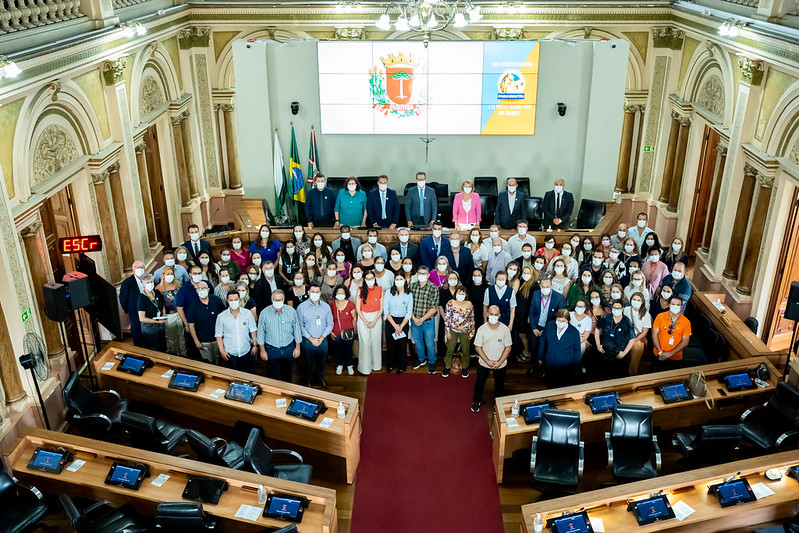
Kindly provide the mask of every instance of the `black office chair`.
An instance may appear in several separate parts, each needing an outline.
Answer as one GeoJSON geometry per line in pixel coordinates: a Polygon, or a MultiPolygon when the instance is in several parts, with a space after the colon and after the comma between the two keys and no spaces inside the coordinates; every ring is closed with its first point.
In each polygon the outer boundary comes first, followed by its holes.
{"type": "Polygon", "coordinates": [[[161,421],[150,416],[126,410],[121,416],[121,425],[129,432],[131,439],[131,444],[135,447],[161,453],[169,454],[178,446],[185,442],[186,430],[178,426],[161,421]]]}
{"type": "Polygon", "coordinates": [[[480,196],[498,196],[498,184],[497,177],[493,176],[480,176],[474,178],[474,191],[480,196]]]}
{"type": "MultiPolygon", "coordinates": [[[[517,182],[517,193],[519,193],[523,196],[531,196],[530,187],[530,177],[517,177],[513,177],[517,182]]],[[[509,179],[512,177],[507,178],[509,179]]]]}
{"type": "Polygon", "coordinates": [[[445,183],[434,182],[427,182],[427,185],[435,191],[437,199],[439,204],[444,203],[449,203],[449,185],[445,183]]]}
{"type": "Polygon", "coordinates": [[[260,428],[252,428],[244,449],[244,459],[247,469],[258,474],[303,483],[309,483],[312,475],[312,465],[304,464],[302,456],[296,452],[289,450],[271,450],[262,439],[260,428]],[[281,454],[290,455],[298,460],[301,464],[283,464],[277,465],[273,464],[274,454],[281,454]]]}
{"type": "Polygon", "coordinates": [[[111,502],[107,500],[99,501],[80,511],[68,494],[61,494],[58,498],[58,502],[71,528],[74,533],[146,533],[151,529],[145,521],[132,507],[128,506],[118,509],[110,506],[111,502]]]}
{"type": "Polygon", "coordinates": [[[333,191],[337,195],[339,191],[343,189],[346,178],[344,177],[327,177],[327,187],[333,191]]]}
{"type": "Polygon", "coordinates": [[[526,203],[527,219],[530,230],[542,230],[543,220],[543,213],[542,198],[535,196],[527,196],[523,198],[526,203]]]}
{"type": "Polygon", "coordinates": [[[415,181],[413,181],[405,184],[403,191],[403,196],[407,196],[409,191],[417,186],[415,181]]]}
{"type": "Polygon", "coordinates": [[[599,222],[605,214],[606,206],[605,202],[595,201],[596,200],[583,199],[580,206],[576,223],[576,228],[581,229],[592,229],[597,226],[599,222]]]}
{"type": "Polygon", "coordinates": [[[368,194],[373,188],[377,186],[378,176],[358,176],[357,178],[363,191],[368,194]]]}
{"type": "Polygon", "coordinates": [[[547,409],[543,411],[540,420],[538,434],[534,436],[531,450],[530,471],[533,475],[534,480],[541,483],[562,486],[576,486],[583,471],[584,457],[584,444],[580,439],[580,415],[577,411],[547,409]]]}
{"type": "Polygon", "coordinates": [[[486,196],[480,195],[479,198],[480,198],[482,219],[480,223],[480,227],[487,228],[491,226],[494,222],[494,214],[497,206],[498,196],[486,196]]]}
{"type": "Polygon", "coordinates": [[[661,464],[661,454],[656,435],[653,431],[653,410],[651,406],[619,405],[613,411],[611,423],[611,431],[604,434],[608,450],[608,464],[615,478],[626,480],[637,480],[650,478],[658,475],[661,464]]]}
{"type": "Polygon", "coordinates": [[[79,374],[73,371],[62,391],[63,401],[67,408],[67,422],[72,426],[96,438],[109,438],[112,430],[118,429],[122,413],[126,411],[128,405],[115,390],[106,390],[93,392],[81,384],[79,374]]]}
{"type": "Polygon", "coordinates": [[[232,442],[228,442],[220,438],[210,438],[195,430],[191,429],[186,432],[187,442],[197,455],[198,460],[209,463],[234,469],[241,469],[244,465],[244,457],[243,448],[238,443],[232,442]]]}
{"type": "Polygon", "coordinates": [[[742,414],[739,423],[743,437],[757,447],[765,451],[790,449],[796,447],[799,442],[799,390],[786,382],[779,382],[773,396],[763,405],[752,407],[742,414]]]}
{"type": "Polygon", "coordinates": [[[47,512],[49,507],[44,503],[44,498],[41,492],[34,487],[20,482],[9,474],[0,462],[0,530],[4,533],[21,533],[34,530],[42,525],[41,521],[47,512]]]}
{"type": "Polygon", "coordinates": [[[674,437],[685,459],[693,465],[718,464],[732,460],[735,449],[739,446],[741,439],[741,431],[738,425],[707,425],[701,427],[697,435],[681,433],[676,433],[674,437]]]}
{"type": "Polygon", "coordinates": [[[743,322],[753,333],[757,334],[757,332],[759,328],[759,321],[754,317],[750,316],[743,320],[743,322]]]}
{"type": "Polygon", "coordinates": [[[197,502],[162,502],[157,505],[156,516],[156,520],[157,528],[164,529],[170,531],[185,533],[199,533],[216,530],[216,521],[206,514],[201,503],[197,502]]]}

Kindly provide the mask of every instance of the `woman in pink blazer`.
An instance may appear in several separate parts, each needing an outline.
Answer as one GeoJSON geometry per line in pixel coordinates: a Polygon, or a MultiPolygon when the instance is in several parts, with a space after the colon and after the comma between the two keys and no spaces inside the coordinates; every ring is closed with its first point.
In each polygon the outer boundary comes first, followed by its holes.
{"type": "Polygon", "coordinates": [[[456,194],[453,201],[453,219],[454,227],[460,230],[467,231],[478,226],[481,220],[481,205],[479,195],[473,191],[473,185],[471,181],[467,180],[462,183],[462,192],[456,194]]]}

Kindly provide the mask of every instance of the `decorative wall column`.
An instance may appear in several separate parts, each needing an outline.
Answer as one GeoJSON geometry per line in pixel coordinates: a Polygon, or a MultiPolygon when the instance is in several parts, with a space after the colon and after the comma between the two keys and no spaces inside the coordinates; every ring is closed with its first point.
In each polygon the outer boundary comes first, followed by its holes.
{"type": "Polygon", "coordinates": [[[680,130],[679,115],[676,111],[672,111],[668,142],[666,150],[664,167],[660,193],[658,200],[660,202],[667,203],[669,200],[674,170],[674,164],[680,130]]]}
{"type": "Polygon", "coordinates": [[[136,160],[139,177],[141,193],[144,207],[145,221],[150,249],[157,245],[157,234],[155,228],[154,216],[151,192],[146,160],[146,144],[142,141],[135,145],[136,160]]]}
{"type": "Polygon", "coordinates": [[[240,170],[238,158],[235,129],[233,121],[234,106],[231,102],[230,104],[221,104],[224,122],[225,142],[227,162],[228,189],[239,189],[242,187],[240,170]]]}
{"type": "Polygon", "coordinates": [[[185,119],[182,113],[175,116],[171,116],[170,119],[172,126],[175,158],[177,163],[177,171],[180,187],[181,203],[183,207],[188,206],[191,200],[191,191],[186,166],[184,143],[182,130],[180,123],[185,119]]]}
{"type": "Polygon", "coordinates": [[[757,180],[759,187],[754,213],[751,222],[739,282],[736,291],[743,295],[750,295],[760,256],[760,251],[769,209],[775,177],[757,173],[757,180]]]}
{"type": "Polygon", "coordinates": [[[628,189],[627,183],[629,174],[635,122],[635,114],[638,110],[639,106],[624,105],[624,116],[622,128],[622,134],[620,146],[619,159],[615,189],[616,192],[626,193],[628,189]]]}
{"type": "Polygon", "coordinates": [[[725,268],[723,272],[723,277],[732,280],[737,279],[740,265],[740,261],[749,221],[757,171],[755,168],[747,164],[744,169],[744,177],[737,206],[725,268]]]}
{"type": "Polygon", "coordinates": [[[189,125],[189,111],[185,111],[181,116],[179,126],[181,133],[186,177],[188,184],[190,197],[192,199],[199,197],[197,185],[193,151],[191,137],[191,133],[189,125]]]}
{"type": "Polygon", "coordinates": [[[667,209],[670,212],[676,212],[679,199],[681,186],[684,173],[687,148],[690,130],[691,118],[680,116],[678,119],[679,125],[679,129],[676,153],[674,157],[674,163],[673,174],[667,209]]]}
{"type": "Polygon", "coordinates": [[[122,268],[123,272],[128,272],[132,270],[132,264],[134,260],[134,253],[131,245],[130,232],[127,215],[127,208],[126,204],[129,200],[124,193],[121,178],[119,171],[120,167],[120,163],[116,162],[108,167],[108,182],[110,186],[114,217],[115,222],[118,235],[122,259],[122,268]]]}
{"type": "Polygon", "coordinates": [[[0,304],[0,380],[5,396],[5,404],[11,404],[19,402],[26,398],[26,393],[22,385],[21,377],[19,373],[16,357],[3,308],[0,304]]]}
{"type": "Polygon", "coordinates": [[[65,351],[57,324],[47,318],[44,312],[44,299],[43,286],[51,281],[51,274],[47,268],[48,262],[45,255],[47,248],[42,231],[42,223],[37,217],[35,221],[20,231],[20,238],[28,260],[28,265],[36,301],[36,307],[41,320],[45,342],[50,357],[56,357],[65,353],[65,351]]]}
{"type": "Polygon", "coordinates": [[[109,194],[106,182],[109,177],[109,172],[106,170],[92,174],[92,181],[95,189],[95,193],[103,240],[103,252],[107,259],[108,263],[110,282],[116,284],[122,280],[122,264],[120,256],[117,234],[114,224],[114,219],[109,198],[109,194]]]}
{"type": "Polygon", "coordinates": [[[722,179],[727,157],[727,147],[723,146],[720,143],[717,147],[718,158],[716,164],[716,170],[714,174],[713,188],[711,194],[705,226],[700,250],[706,254],[708,253],[715,222],[722,179]]]}

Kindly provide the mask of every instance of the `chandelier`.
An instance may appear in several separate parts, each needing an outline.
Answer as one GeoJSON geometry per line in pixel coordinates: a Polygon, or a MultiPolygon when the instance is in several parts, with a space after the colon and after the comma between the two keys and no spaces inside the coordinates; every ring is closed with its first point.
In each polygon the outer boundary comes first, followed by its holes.
{"type": "Polygon", "coordinates": [[[392,26],[390,12],[399,12],[393,26],[398,31],[414,31],[423,33],[424,47],[428,46],[431,32],[444,29],[451,24],[456,28],[463,28],[469,23],[475,23],[482,18],[479,7],[472,4],[470,0],[410,0],[406,3],[389,5],[375,24],[377,28],[386,31],[391,30],[392,26]]]}

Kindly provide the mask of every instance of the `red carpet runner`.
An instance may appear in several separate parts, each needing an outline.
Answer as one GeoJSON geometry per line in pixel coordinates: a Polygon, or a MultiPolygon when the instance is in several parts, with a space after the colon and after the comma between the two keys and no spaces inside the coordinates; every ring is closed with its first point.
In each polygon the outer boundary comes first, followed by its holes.
{"type": "Polygon", "coordinates": [[[361,458],[355,482],[355,491],[351,533],[500,533],[504,532],[498,489],[491,459],[491,444],[484,412],[473,414],[470,409],[474,378],[464,379],[457,374],[444,379],[438,374],[434,377],[424,374],[387,375],[374,373],[368,376],[361,446],[361,458]]]}

